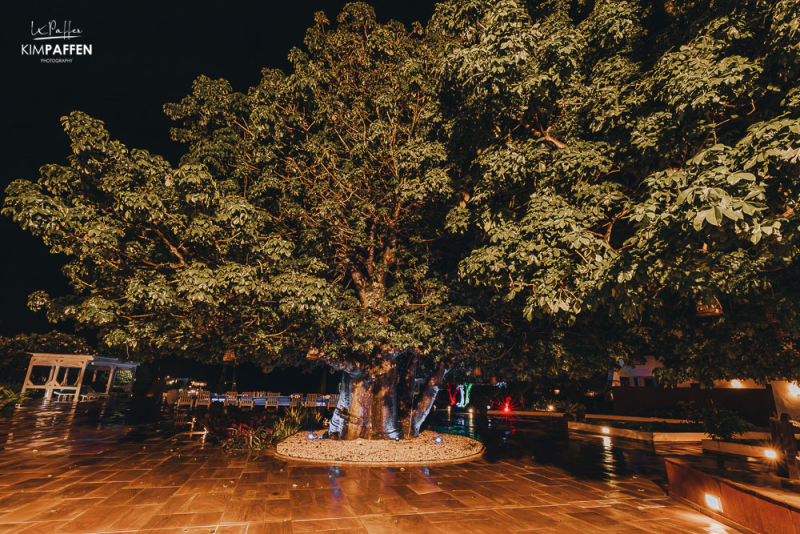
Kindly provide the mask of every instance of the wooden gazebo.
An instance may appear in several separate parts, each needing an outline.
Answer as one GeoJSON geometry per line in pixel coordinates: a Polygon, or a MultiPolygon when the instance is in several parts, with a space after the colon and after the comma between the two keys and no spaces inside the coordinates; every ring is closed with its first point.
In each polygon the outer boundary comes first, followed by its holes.
{"type": "Polygon", "coordinates": [[[111,372],[105,390],[106,395],[112,393],[115,387],[130,392],[132,391],[133,379],[129,384],[118,386],[114,384],[118,370],[123,369],[131,370],[134,377],[138,363],[132,362],[123,362],[118,359],[89,355],[38,353],[32,353],[22,391],[34,389],[45,389],[45,398],[50,399],[56,389],[62,393],[69,392],[74,392],[73,401],[77,402],[80,397],[84,378],[87,370],[94,372],[107,370],[111,372]],[[50,367],[49,375],[44,383],[37,384],[32,381],[32,372],[34,367],[50,367]],[[76,370],[77,377],[71,377],[72,370],[76,370]]]}

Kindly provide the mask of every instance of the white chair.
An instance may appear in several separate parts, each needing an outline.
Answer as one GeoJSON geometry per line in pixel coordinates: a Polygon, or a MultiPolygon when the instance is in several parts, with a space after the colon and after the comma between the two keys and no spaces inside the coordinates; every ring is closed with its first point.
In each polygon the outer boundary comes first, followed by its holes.
{"type": "Polygon", "coordinates": [[[181,394],[178,399],[176,409],[180,409],[185,407],[192,410],[194,403],[195,398],[187,394],[181,394]]]}

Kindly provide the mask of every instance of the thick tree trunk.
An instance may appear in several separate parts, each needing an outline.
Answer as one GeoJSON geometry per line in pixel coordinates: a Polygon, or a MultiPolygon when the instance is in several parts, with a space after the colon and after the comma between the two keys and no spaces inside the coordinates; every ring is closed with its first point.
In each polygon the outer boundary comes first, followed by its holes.
{"type": "Polygon", "coordinates": [[[403,434],[398,421],[397,391],[398,377],[395,359],[384,361],[380,374],[375,379],[373,388],[372,403],[372,439],[401,439],[403,434]]]}
{"type": "Polygon", "coordinates": [[[333,435],[345,440],[360,439],[398,439],[403,437],[397,418],[397,371],[394,359],[391,355],[381,359],[378,365],[365,369],[343,370],[339,401],[330,422],[329,431],[333,435]]]}
{"type": "Polygon", "coordinates": [[[360,439],[398,439],[418,436],[422,425],[430,412],[448,369],[444,362],[440,362],[421,394],[411,403],[418,366],[419,354],[413,353],[405,365],[398,368],[398,351],[390,349],[376,358],[378,363],[369,367],[341,365],[336,366],[343,371],[338,405],[330,421],[329,430],[332,437],[347,440],[360,439]],[[401,395],[398,399],[398,385],[401,395]]]}

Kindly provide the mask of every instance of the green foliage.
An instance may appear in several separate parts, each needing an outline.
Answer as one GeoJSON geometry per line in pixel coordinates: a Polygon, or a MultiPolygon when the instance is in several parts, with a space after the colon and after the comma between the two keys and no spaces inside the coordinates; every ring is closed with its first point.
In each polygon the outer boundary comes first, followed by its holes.
{"type": "Polygon", "coordinates": [[[699,414],[699,421],[702,425],[704,432],[709,435],[712,439],[724,441],[731,441],[735,436],[740,435],[748,431],[753,425],[741,418],[736,412],[723,408],[712,408],[703,409],[699,414]]]}
{"type": "Polygon", "coordinates": [[[800,374],[796,350],[800,335],[798,267],[800,146],[800,0],[724,2],[453,0],[440,4],[426,28],[379,22],[366,3],[348,4],[333,24],[320,12],[302,47],[290,52],[290,71],[264,70],[258,85],[239,93],[226,81],[199,76],[187,97],[164,108],[174,123],[171,136],[188,150],[177,166],[112,139],[101,122],[77,111],[61,120],[74,152],[65,164],[42,167],[38,181],[17,180],[8,187],[3,212],[68,260],[63,270],[74,290],[70,296],[31,295],[30,307],[45,310],[52,321],[73,320],[78,327],[96,328],[105,347],[142,358],[182,352],[207,361],[219,361],[226,350],[266,367],[305,364],[309,351],[336,368],[372,374],[380,362],[405,352],[421,356],[420,369],[429,375],[440,361],[464,376],[477,365],[504,379],[592,375],[652,353],[665,363],[661,380],[737,378],[775,379],[800,374]],[[697,305],[718,305],[721,315],[697,317],[697,305]]]}
{"type": "Polygon", "coordinates": [[[274,438],[276,442],[287,438],[295,434],[301,430],[300,423],[287,417],[283,417],[278,419],[274,426],[274,438]]]}
{"type": "Polygon", "coordinates": [[[501,367],[506,374],[532,368],[549,373],[610,369],[623,354],[636,357],[647,351],[665,362],[662,380],[752,377],[764,380],[800,374],[795,346],[800,335],[800,322],[792,304],[798,300],[798,177],[800,173],[800,104],[797,69],[800,65],[798,2],[615,2],[470,0],[440,4],[428,30],[440,43],[438,90],[442,123],[451,161],[458,163],[453,186],[464,198],[447,216],[449,230],[474,238],[458,273],[497,302],[495,312],[511,330],[503,342],[515,364],[501,367]],[[696,305],[714,303],[720,301],[725,314],[711,319],[695,317],[696,305]],[[528,327],[514,317],[525,316],[528,327]]]}
{"type": "Polygon", "coordinates": [[[30,359],[30,352],[77,354],[94,354],[95,352],[84,339],[76,336],[55,331],[44,334],[35,333],[25,334],[20,334],[10,337],[0,336],[0,375],[3,381],[21,385],[25,378],[30,359]]]}
{"type": "Polygon", "coordinates": [[[270,445],[272,437],[272,430],[264,426],[258,424],[252,426],[242,423],[238,424],[234,424],[227,429],[227,437],[221,441],[222,448],[227,452],[234,450],[248,450],[255,451],[265,449],[270,445]]]}
{"type": "Polygon", "coordinates": [[[0,388],[0,409],[16,404],[18,404],[29,398],[28,392],[21,393],[17,393],[7,388],[0,388]]]}
{"type": "Polygon", "coordinates": [[[582,404],[576,401],[571,400],[567,399],[560,399],[556,401],[554,405],[557,411],[562,412],[568,416],[574,417],[580,414],[585,413],[586,407],[582,404]]]}
{"type": "Polygon", "coordinates": [[[222,409],[207,411],[197,422],[207,431],[210,440],[219,443],[226,452],[233,450],[259,450],[267,448],[272,442],[273,430],[266,425],[266,416],[258,417],[254,416],[250,413],[245,414],[239,410],[222,409]]]}
{"type": "Polygon", "coordinates": [[[319,429],[322,423],[322,413],[318,410],[303,408],[288,408],[283,416],[274,424],[274,437],[276,441],[280,441],[293,435],[302,430],[307,431],[311,431],[319,429]]]}

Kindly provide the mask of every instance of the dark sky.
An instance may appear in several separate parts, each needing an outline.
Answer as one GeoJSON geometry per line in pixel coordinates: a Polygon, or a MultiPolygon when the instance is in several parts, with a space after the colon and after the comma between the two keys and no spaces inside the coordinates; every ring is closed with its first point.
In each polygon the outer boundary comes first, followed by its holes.
{"type": "MultiPolygon", "coordinates": [[[[81,110],[104,121],[112,136],[127,145],[163,155],[175,164],[181,148],[168,139],[169,122],[161,110],[164,103],[177,101],[189,92],[192,80],[201,74],[228,79],[236,90],[243,91],[258,82],[262,67],[288,68],[286,57],[292,46],[301,46],[305,30],[313,21],[313,13],[322,9],[332,21],[346,2],[291,0],[197,2],[164,0],[160,2],[59,1],[53,2],[12,0],[0,6],[0,43],[2,47],[2,149],[2,191],[14,178],[37,179],[39,167],[47,163],[64,163],[70,149],[58,119],[73,110],[81,110]],[[41,26],[54,19],[60,27],[70,20],[72,28],[82,30],[82,37],[71,42],[92,44],[92,56],[76,57],[71,65],[40,64],[38,57],[21,55],[21,45],[31,43],[31,23],[41,26]]],[[[34,314],[27,309],[27,295],[40,288],[57,295],[69,290],[60,272],[61,259],[50,254],[39,240],[24,232],[7,217],[0,217],[0,307],[0,335],[51,329],[42,314],[34,314]]],[[[392,18],[408,24],[427,20],[435,9],[433,0],[371,1],[381,22],[392,18]]]]}

